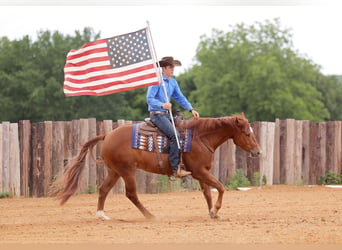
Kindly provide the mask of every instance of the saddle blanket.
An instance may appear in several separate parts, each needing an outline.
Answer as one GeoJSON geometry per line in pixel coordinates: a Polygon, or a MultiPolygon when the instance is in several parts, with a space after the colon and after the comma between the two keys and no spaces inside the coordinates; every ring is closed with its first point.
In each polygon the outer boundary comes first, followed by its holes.
{"type": "MultiPolygon", "coordinates": [[[[148,135],[140,134],[138,131],[139,126],[143,123],[137,123],[133,125],[132,136],[132,148],[134,148],[152,152],[156,151],[155,150],[154,140],[152,135],[148,135]]],[[[191,130],[192,129],[185,129],[185,133],[181,133],[180,144],[182,152],[190,152],[190,146],[192,137],[191,130]]],[[[169,139],[164,135],[156,135],[157,141],[157,150],[161,153],[169,153],[169,139]]]]}

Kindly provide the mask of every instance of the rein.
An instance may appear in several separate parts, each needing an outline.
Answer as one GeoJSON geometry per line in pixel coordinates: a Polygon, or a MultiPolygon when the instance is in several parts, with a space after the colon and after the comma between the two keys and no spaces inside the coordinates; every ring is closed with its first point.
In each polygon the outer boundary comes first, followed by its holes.
{"type": "Polygon", "coordinates": [[[212,153],[216,152],[215,151],[207,145],[203,139],[203,137],[201,136],[199,136],[201,143],[212,153]]]}

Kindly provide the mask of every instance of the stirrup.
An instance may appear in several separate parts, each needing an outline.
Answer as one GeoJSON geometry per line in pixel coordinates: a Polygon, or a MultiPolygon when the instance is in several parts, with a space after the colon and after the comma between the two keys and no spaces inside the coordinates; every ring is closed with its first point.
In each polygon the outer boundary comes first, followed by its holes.
{"type": "Polygon", "coordinates": [[[177,180],[177,177],[173,174],[169,176],[168,175],[169,181],[172,181],[173,182],[177,180]]]}

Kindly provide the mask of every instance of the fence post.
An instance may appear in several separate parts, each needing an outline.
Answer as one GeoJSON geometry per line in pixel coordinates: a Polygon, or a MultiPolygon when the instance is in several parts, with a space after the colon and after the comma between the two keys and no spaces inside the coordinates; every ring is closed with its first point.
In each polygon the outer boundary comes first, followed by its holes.
{"type": "Polygon", "coordinates": [[[301,121],[295,121],[294,128],[294,136],[293,140],[294,140],[293,169],[293,183],[290,183],[296,185],[303,183],[302,172],[302,158],[303,136],[302,132],[303,122],[301,121]]]}
{"type": "Polygon", "coordinates": [[[30,175],[30,182],[32,183],[30,186],[30,195],[32,196],[36,196],[40,197],[44,194],[43,190],[44,176],[44,128],[45,125],[44,122],[37,122],[39,123],[32,124],[32,145],[34,145],[32,148],[32,169],[30,175]]]}
{"type": "Polygon", "coordinates": [[[302,157],[301,155],[302,161],[302,172],[303,184],[304,184],[308,185],[310,182],[310,122],[306,120],[307,121],[302,121],[302,157]]]}
{"type": "Polygon", "coordinates": [[[210,170],[212,175],[217,179],[219,179],[219,173],[220,157],[220,150],[221,146],[217,148],[214,153],[214,161],[213,168],[210,170]]]}
{"type": "Polygon", "coordinates": [[[3,172],[3,126],[0,122],[0,193],[4,192],[3,187],[3,179],[4,181],[3,172]]]}
{"type": "Polygon", "coordinates": [[[342,174],[342,121],[336,121],[335,124],[335,144],[336,152],[335,150],[336,164],[336,172],[342,174]]]}
{"type": "Polygon", "coordinates": [[[20,182],[20,161],[19,150],[20,152],[19,145],[18,123],[11,123],[10,126],[10,134],[9,139],[10,137],[9,143],[10,147],[9,151],[10,151],[9,159],[10,175],[10,180],[9,184],[10,192],[11,192],[13,196],[19,197],[21,193],[20,182]]]}
{"type": "MultiPolygon", "coordinates": [[[[21,182],[21,194],[25,197],[29,197],[29,187],[30,183],[29,181],[29,177],[31,162],[31,124],[29,120],[23,120],[19,121],[19,129],[20,137],[19,135],[20,142],[19,140],[20,150],[20,162],[21,182]]],[[[1,148],[0,150],[0,155],[1,153],[1,148]]]]}
{"type": "Polygon", "coordinates": [[[43,194],[44,196],[48,194],[49,187],[53,178],[57,176],[57,174],[55,170],[54,170],[56,163],[56,158],[54,154],[55,149],[59,143],[58,143],[60,139],[60,134],[54,133],[54,129],[56,122],[49,121],[45,121],[44,124],[43,147],[42,151],[43,151],[44,156],[43,157],[44,179],[43,190],[43,194]]]}
{"type": "MultiPolygon", "coordinates": [[[[265,184],[272,185],[273,183],[273,166],[274,146],[275,124],[270,122],[261,122],[260,125],[260,145],[262,149],[262,153],[260,157],[259,156],[260,168],[260,178],[266,177],[267,183],[265,184]]],[[[261,181],[262,179],[261,178],[260,183],[262,183],[261,181]]]]}
{"type": "MultiPolygon", "coordinates": [[[[248,154],[250,153],[245,153],[244,152],[247,163],[247,176],[249,180],[250,180],[252,184],[254,180],[255,173],[257,173],[261,174],[260,157],[258,158],[248,157],[248,154]]],[[[264,146],[263,139],[261,136],[261,122],[253,122],[251,125],[252,128],[254,132],[255,137],[262,151],[264,146]]]]}
{"type": "MultiPolygon", "coordinates": [[[[87,155],[85,159],[85,163],[82,175],[81,177],[80,192],[87,192],[87,191],[89,187],[89,155],[87,155]]],[[[89,134],[89,123],[88,119],[80,119],[79,141],[79,145],[80,147],[88,140],[89,134]]]]}
{"type": "Polygon", "coordinates": [[[274,145],[273,164],[273,184],[278,184],[282,183],[280,181],[280,123],[281,123],[279,119],[276,119],[275,123],[274,140],[274,145]]]}
{"type": "Polygon", "coordinates": [[[331,171],[337,173],[341,173],[341,121],[330,121],[326,123],[326,130],[327,128],[326,135],[326,167],[327,165],[326,171],[331,171]]]}
{"type": "MultiPolygon", "coordinates": [[[[92,159],[90,159],[91,157],[89,154],[89,187],[92,188],[96,187],[96,171],[97,173],[96,165],[97,165],[95,161],[92,159]]],[[[88,139],[92,138],[96,136],[96,118],[90,118],[89,120],[88,118],[89,126],[89,130],[88,139]]],[[[96,145],[93,153],[97,151],[96,150],[97,146],[96,145]]],[[[96,190],[92,190],[90,191],[94,191],[96,190]]]]}
{"type": "Polygon", "coordinates": [[[3,151],[1,152],[3,153],[2,158],[2,175],[3,181],[2,186],[3,192],[10,192],[9,185],[10,172],[9,167],[10,169],[9,161],[9,157],[10,153],[9,148],[9,131],[10,123],[6,121],[2,123],[2,147],[3,151]]]}
{"type": "Polygon", "coordinates": [[[234,160],[235,158],[235,154],[232,153],[232,151],[229,146],[229,141],[233,141],[231,140],[229,140],[225,142],[219,147],[220,152],[219,159],[219,180],[222,184],[227,185],[228,183],[229,165],[231,164],[233,156],[234,154],[234,160]]]}

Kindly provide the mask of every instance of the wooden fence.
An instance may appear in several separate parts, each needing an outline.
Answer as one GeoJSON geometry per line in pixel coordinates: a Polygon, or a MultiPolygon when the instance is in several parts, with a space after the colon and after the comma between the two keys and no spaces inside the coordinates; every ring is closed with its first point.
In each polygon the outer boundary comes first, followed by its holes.
{"type": "MultiPolygon", "coordinates": [[[[291,185],[306,184],[317,184],[320,177],[329,171],[341,173],[342,169],[342,122],[338,121],[321,123],[288,119],[273,122],[255,122],[251,124],[263,152],[260,158],[249,158],[247,153],[234,145],[232,140],[228,140],[215,151],[215,166],[211,171],[223,184],[227,184],[237,169],[242,169],[249,179],[253,180],[257,172],[269,185],[276,184],[287,184],[291,185]]],[[[127,122],[121,120],[115,123],[110,120],[99,122],[92,118],[64,122],[60,121],[56,122],[51,121],[32,123],[26,119],[18,123],[0,122],[0,193],[9,192],[16,196],[46,196],[52,180],[63,173],[65,164],[77,154],[81,145],[90,138],[100,134],[107,133],[116,127],[127,122]]],[[[138,193],[153,193],[169,191],[182,184],[180,181],[171,184],[165,176],[138,171],[137,176],[138,193]]],[[[97,165],[88,155],[80,192],[93,192],[102,182],[106,174],[105,166],[97,165]]],[[[121,179],[113,188],[113,192],[124,192],[124,185],[121,179]]],[[[100,142],[95,150],[98,158],[100,154],[100,142]]]]}

